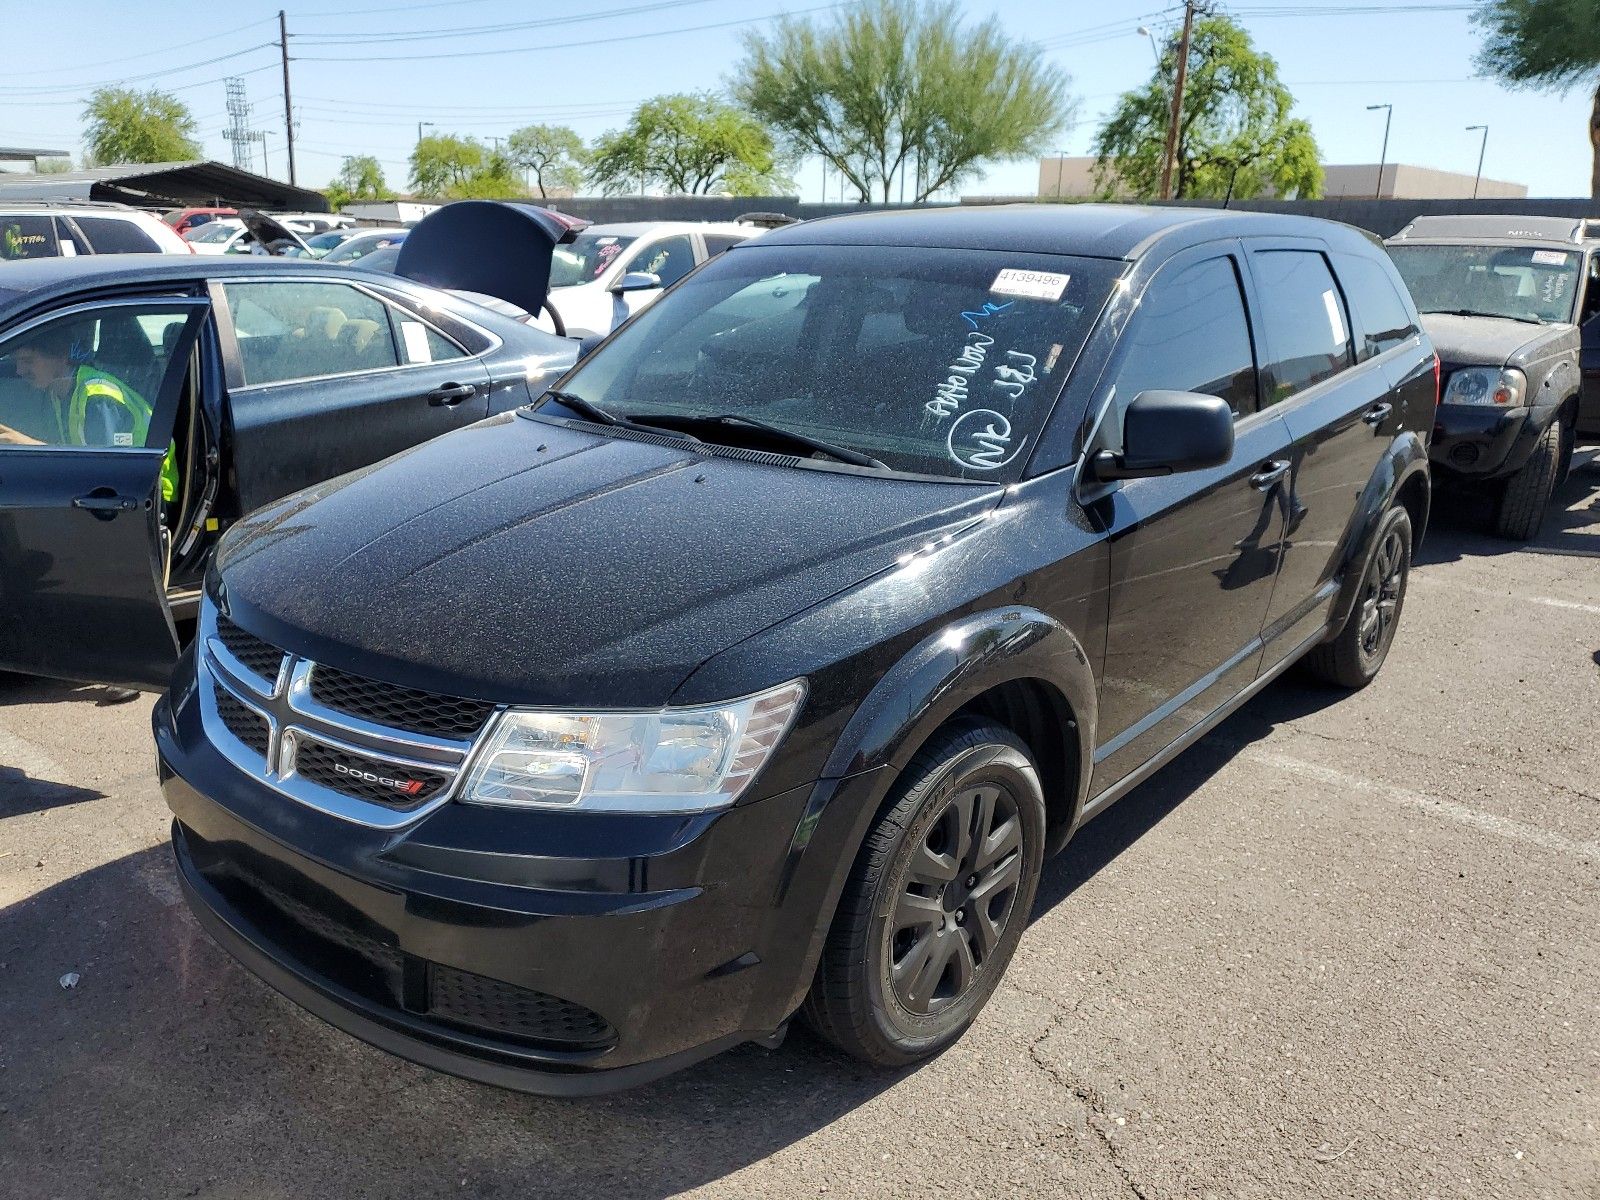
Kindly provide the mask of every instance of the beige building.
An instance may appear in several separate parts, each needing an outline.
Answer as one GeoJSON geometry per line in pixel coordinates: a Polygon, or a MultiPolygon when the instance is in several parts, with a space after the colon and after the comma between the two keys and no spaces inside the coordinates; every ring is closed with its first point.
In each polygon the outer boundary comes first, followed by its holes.
{"type": "MultiPolygon", "coordinates": [[[[1473,195],[1474,175],[1399,163],[1384,164],[1381,190],[1378,186],[1378,164],[1324,164],[1324,198],[1365,197],[1415,199],[1447,199],[1468,198],[1473,195]]],[[[1046,157],[1040,160],[1038,198],[1043,199],[1088,199],[1099,195],[1093,156],[1046,157]]],[[[1477,195],[1482,199],[1520,199],[1528,196],[1527,185],[1484,177],[1479,183],[1477,195]]]]}

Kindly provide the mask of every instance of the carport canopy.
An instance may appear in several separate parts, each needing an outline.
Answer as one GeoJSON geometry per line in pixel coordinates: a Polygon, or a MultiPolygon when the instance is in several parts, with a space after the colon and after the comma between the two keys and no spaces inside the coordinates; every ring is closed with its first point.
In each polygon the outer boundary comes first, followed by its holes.
{"type": "Polygon", "coordinates": [[[330,210],[324,195],[312,189],[299,187],[213,161],[167,162],[163,163],[111,165],[50,174],[0,173],[0,202],[19,200],[65,202],[89,200],[117,202],[140,207],[228,206],[281,211],[325,212],[330,210]]]}

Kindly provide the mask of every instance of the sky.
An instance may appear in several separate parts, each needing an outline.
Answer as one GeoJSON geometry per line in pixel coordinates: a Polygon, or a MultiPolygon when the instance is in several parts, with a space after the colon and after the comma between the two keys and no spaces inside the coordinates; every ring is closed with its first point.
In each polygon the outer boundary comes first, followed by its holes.
{"type": "MultiPolygon", "coordinates": [[[[0,75],[0,144],[81,150],[81,109],[90,90],[99,85],[160,86],[182,99],[197,118],[206,156],[231,162],[223,78],[243,78],[255,128],[265,131],[268,174],[287,178],[276,4],[286,2],[299,183],[324,187],[346,155],[370,153],[382,161],[391,186],[402,188],[418,128],[490,139],[529,123],[567,123],[587,139],[622,125],[635,103],[656,94],[721,88],[740,57],[741,37],[786,12],[827,22],[842,6],[817,0],[592,0],[588,5],[536,6],[521,0],[430,0],[413,4],[367,0],[279,0],[195,6],[191,0],[74,0],[70,19],[40,19],[38,0],[0,0],[5,46],[0,75]]],[[[1489,125],[1484,176],[1525,183],[1534,197],[1587,195],[1589,177],[1588,96],[1512,91],[1473,76],[1472,58],[1481,41],[1466,4],[1240,0],[1215,5],[1235,16],[1278,64],[1328,163],[1376,162],[1385,116],[1367,105],[1393,104],[1388,160],[1470,173],[1476,168],[1480,135],[1465,126],[1489,125]]],[[[1146,82],[1153,69],[1153,42],[1138,27],[1169,37],[1182,11],[1156,0],[976,0],[963,6],[971,21],[993,14],[1013,37],[1037,42],[1070,77],[1076,120],[1051,149],[1087,154],[1097,126],[1120,92],[1146,82]]],[[[964,194],[1033,194],[1037,188],[1038,161],[992,164],[960,189],[964,194]]],[[[821,199],[825,173],[813,160],[795,172],[802,199],[821,199]]]]}

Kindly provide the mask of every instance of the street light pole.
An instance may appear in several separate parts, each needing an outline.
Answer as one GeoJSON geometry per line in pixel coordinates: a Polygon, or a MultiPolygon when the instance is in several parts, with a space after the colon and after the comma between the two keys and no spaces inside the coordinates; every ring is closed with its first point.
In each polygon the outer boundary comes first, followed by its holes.
{"type": "Polygon", "coordinates": [[[1383,185],[1383,172],[1386,164],[1387,144],[1389,139],[1390,125],[1392,118],[1392,104],[1376,104],[1367,106],[1367,111],[1375,111],[1381,109],[1386,111],[1384,134],[1377,175],[1377,181],[1374,193],[1374,198],[1381,198],[1383,185]]]}
{"type": "Polygon", "coordinates": [[[1063,180],[1064,170],[1065,148],[1057,150],[1058,166],[1058,172],[1056,198],[1059,202],[1063,197],[1063,180]]]}
{"type": "Polygon", "coordinates": [[[1466,127],[1467,131],[1481,131],[1480,150],[1472,195],[1473,200],[1478,198],[1479,188],[1481,181],[1487,137],[1488,127],[1485,123],[1484,125],[1475,125],[1466,127]]]}
{"type": "Polygon", "coordinates": [[[434,122],[419,121],[417,125],[417,138],[418,144],[423,138],[423,131],[425,127],[436,127],[434,122]]]}
{"type": "Polygon", "coordinates": [[[1137,30],[1138,35],[1149,38],[1158,73],[1161,65],[1161,57],[1157,37],[1149,27],[1141,25],[1137,30]]]}

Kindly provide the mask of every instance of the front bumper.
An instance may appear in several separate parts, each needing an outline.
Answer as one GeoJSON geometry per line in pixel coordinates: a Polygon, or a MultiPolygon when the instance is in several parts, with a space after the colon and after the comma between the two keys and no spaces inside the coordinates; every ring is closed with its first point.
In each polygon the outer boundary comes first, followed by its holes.
{"type": "Polygon", "coordinates": [[[1525,463],[1537,438],[1528,408],[1503,409],[1471,405],[1445,404],[1438,407],[1433,435],[1430,445],[1430,462],[1445,476],[1465,480],[1484,480],[1511,473],[1525,463]]]}
{"type": "Polygon", "coordinates": [[[154,720],[162,788],[174,814],[173,845],[185,894],[204,927],[241,962],[309,1011],[365,1041],[421,1064],[498,1086],[551,1095],[589,1095],[643,1083],[743,1041],[772,1041],[805,994],[829,919],[861,834],[889,780],[884,771],[806,786],[710,815],[662,817],[504,811],[449,803],[398,832],[369,829],[296,803],[226,761],[203,735],[194,695],[157,704],[154,720]]]}

